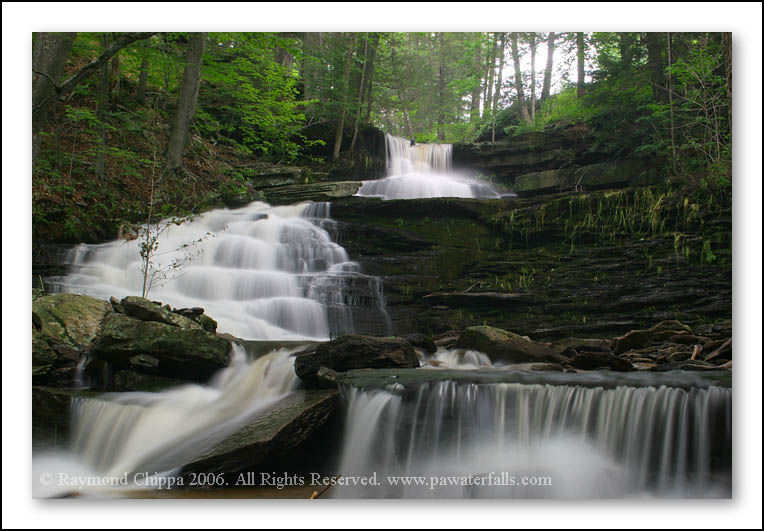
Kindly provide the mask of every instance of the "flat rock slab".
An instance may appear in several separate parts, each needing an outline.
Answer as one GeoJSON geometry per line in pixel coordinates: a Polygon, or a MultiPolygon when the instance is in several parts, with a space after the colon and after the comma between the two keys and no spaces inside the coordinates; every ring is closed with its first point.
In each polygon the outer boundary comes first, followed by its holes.
{"type": "Polygon", "coordinates": [[[264,414],[218,444],[194,461],[183,468],[183,473],[202,472],[234,472],[253,467],[269,459],[285,454],[299,445],[326,422],[334,411],[340,394],[337,390],[299,390],[287,396],[275,404],[264,414]]]}

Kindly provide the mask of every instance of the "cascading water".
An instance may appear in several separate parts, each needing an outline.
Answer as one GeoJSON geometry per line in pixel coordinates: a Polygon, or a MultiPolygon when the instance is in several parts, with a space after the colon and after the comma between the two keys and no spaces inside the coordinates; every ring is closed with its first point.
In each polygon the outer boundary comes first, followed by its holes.
{"type": "Polygon", "coordinates": [[[387,177],[379,180],[365,181],[356,195],[389,199],[407,199],[439,197],[486,198],[496,198],[501,196],[489,183],[451,173],[452,148],[451,144],[423,144],[411,145],[410,140],[386,134],[387,177]]]}
{"type": "Polygon", "coordinates": [[[678,497],[729,497],[731,493],[731,390],[726,388],[616,387],[612,388],[559,385],[491,384],[485,385],[446,381],[421,384],[410,390],[398,383],[385,390],[344,389],[349,404],[340,472],[347,476],[366,476],[378,472],[378,485],[337,489],[336,497],[371,497],[590,498],[647,496],[678,497]]]}
{"type": "MultiPolygon", "coordinates": [[[[271,207],[264,203],[256,202],[237,210],[214,210],[178,226],[169,224],[161,236],[158,250],[153,258],[155,271],[168,271],[174,262],[183,264],[175,277],[151,288],[149,296],[178,307],[200,306],[219,322],[219,330],[246,339],[326,339],[355,331],[383,334],[389,332],[390,321],[385,309],[380,278],[362,275],[358,263],[350,261],[345,249],[333,242],[327,229],[332,230],[328,203],[303,203],[291,206],[271,207]]],[[[66,277],[48,283],[62,291],[81,293],[104,299],[140,294],[143,280],[139,238],[131,241],[120,240],[98,245],[79,244],[71,253],[72,270],[66,277]]]]}
{"type": "MultiPolygon", "coordinates": [[[[44,455],[34,460],[35,477],[45,473],[100,478],[118,478],[141,472],[168,473],[181,467],[256,417],[270,406],[295,389],[298,381],[293,369],[293,350],[281,349],[249,361],[243,348],[234,343],[231,364],[205,385],[187,384],[158,393],[138,392],[105,394],[95,399],[76,399],[73,403],[72,439],[69,454],[44,455]]],[[[36,483],[35,497],[52,496],[70,491],[66,486],[47,487],[36,483]]],[[[95,485],[96,492],[115,485],[95,485]]],[[[116,484],[120,488],[130,488],[132,483],[116,484]]]]}

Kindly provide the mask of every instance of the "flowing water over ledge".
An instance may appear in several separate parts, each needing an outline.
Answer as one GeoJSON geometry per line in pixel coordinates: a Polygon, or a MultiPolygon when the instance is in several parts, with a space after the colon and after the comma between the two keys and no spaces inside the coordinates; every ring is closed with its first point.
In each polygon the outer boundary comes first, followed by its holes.
{"type": "MultiPolygon", "coordinates": [[[[358,264],[350,260],[346,251],[332,240],[330,232],[333,228],[328,203],[301,203],[296,205],[272,207],[259,201],[237,210],[220,209],[205,213],[186,223],[176,226],[170,224],[161,236],[158,250],[153,258],[158,271],[167,270],[175,259],[185,263],[178,273],[150,290],[149,297],[177,307],[200,306],[219,323],[219,330],[246,339],[326,339],[350,332],[389,333],[390,321],[385,308],[380,278],[362,274],[358,264]]],[[[129,241],[120,240],[98,245],[81,244],[71,251],[72,270],[64,277],[49,281],[51,287],[60,291],[85,294],[104,299],[140,294],[143,281],[139,238],[129,241]]]]}
{"type": "Polygon", "coordinates": [[[453,173],[451,168],[452,148],[451,144],[422,144],[412,145],[408,139],[393,136],[386,133],[387,177],[379,180],[365,181],[357,194],[358,196],[375,197],[386,199],[408,199],[442,197],[481,198],[497,198],[501,195],[493,186],[484,181],[453,173]]]}
{"type": "Polygon", "coordinates": [[[337,497],[444,498],[610,498],[641,497],[726,498],[731,497],[731,390],[723,387],[690,388],[617,386],[613,388],[514,383],[480,384],[447,380],[414,384],[391,384],[385,389],[368,389],[346,386],[344,390],[348,404],[340,473],[350,476],[369,476],[377,472],[378,485],[343,487],[332,493],[337,497]]]}

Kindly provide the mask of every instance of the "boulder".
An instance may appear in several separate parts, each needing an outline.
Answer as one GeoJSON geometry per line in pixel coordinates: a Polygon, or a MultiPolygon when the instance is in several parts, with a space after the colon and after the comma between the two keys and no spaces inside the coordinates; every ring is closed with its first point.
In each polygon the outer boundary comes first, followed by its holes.
{"type": "Polygon", "coordinates": [[[57,294],[39,297],[32,302],[32,375],[34,384],[66,387],[74,385],[77,363],[82,355],[90,350],[103,320],[112,311],[110,303],[82,295],[68,294],[57,294]]]}
{"type": "Polygon", "coordinates": [[[315,349],[296,356],[294,365],[297,376],[304,380],[314,382],[318,371],[322,367],[342,372],[354,369],[372,368],[376,369],[387,368],[414,368],[419,367],[419,361],[411,344],[403,339],[385,337],[381,338],[359,335],[346,335],[332,341],[319,344],[315,349]]]}
{"type": "Polygon", "coordinates": [[[33,320],[40,324],[40,337],[45,340],[50,340],[64,344],[76,349],[89,349],[96,337],[102,321],[113,309],[108,302],[83,295],[69,294],[54,294],[36,299],[32,304],[33,320]]]}
{"type": "Polygon", "coordinates": [[[141,373],[131,370],[120,370],[114,374],[112,386],[112,390],[121,392],[128,391],[156,392],[182,384],[181,380],[167,378],[141,373]]]}
{"type": "Polygon", "coordinates": [[[248,424],[187,465],[183,466],[183,474],[233,472],[251,468],[285,454],[303,442],[329,419],[335,408],[340,394],[335,390],[300,390],[288,395],[269,408],[266,413],[248,424]]]}
{"type": "Polygon", "coordinates": [[[467,328],[460,336],[454,347],[480,351],[489,356],[493,362],[500,361],[512,363],[539,362],[547,362],[560,363],[566,361],[565,357],[556,352],[547,345],[531,341],[517,334],[501,329],[488,326],[477,326],[467,328]]]}
{"type": "Polygon", "coordinates": [[[125,315],[144,321],[161,323],[186,329],[202,329],[201,325],[189,318],[173,312],[162,306],[142,297],[133,296],[129,296],[119,301],[125,315]]]}
{"type": "MultiPolygon", "coordinates": [[[[112,314],[104,322],[100,336],[90,352],[93,356],[112,364],[115,369],[128,369],[154,373],[165,377],[203,381],[207,379],[218,370],[227,366],[230,360],[231,343],[200,328],[183,328],[153,321],[142,321],[126,315],[112,314]],[[155,367],[152,361],[148,369],[145,364],[137,363],[137,356],[150,356],[159,361],[155,367]]],[[[143,358],[147,363],[149,358],[143,358]]]]}

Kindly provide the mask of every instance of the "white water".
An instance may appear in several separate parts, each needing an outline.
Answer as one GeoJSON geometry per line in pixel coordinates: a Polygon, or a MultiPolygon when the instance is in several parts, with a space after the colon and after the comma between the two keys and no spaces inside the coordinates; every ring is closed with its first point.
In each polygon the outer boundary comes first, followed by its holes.
{"type": "MultiPolygon", "coordinates": [[[[381,280],[361,274],[357,263],[351,261],[343,248],[333,242],[327,229],[331,225],[328,203],[302,203],[297,205],[273,207],[261,202],[255,202],[243,208],[214,210],[178,226],[171,225],[160,237],[158,250],[154,257],[156,271],[166,270],[174,260],[186,260],[176,276],[151,288],[148,297],[178,307],[202,306],[206,313],[218,321],[218,330],[246,339],[324,339],[355,331],[352,306],[363,307],[369,321],[378,320],[377,333],[386,333],[390,323],[384,305],[381,280]]],[[[140,242],[119,240],[99,245],[78,245],[71,253],[72,271],[53,285],[62,291],[86,294],[103,299],[141,294],[143,278],[141,271],[140,242]]]]}
{"type": "MultiPolygon", "coordinates": [[[[298,381],[293,369],[293,351],[280,349],[254,360],[247,360],[243,348],[234,344],[231,364],[205,385],[188,384],[157,393],[134,392],[105,394],[96,399],[78,399],[73,402],[72,440],[69,453],[37,456],[34,463],[35,479],[47,472],[54,478],[54,484],[46,486],[34,481],[34,497],[47,497],[78,490],[59,481],[60,473],[97,478],[132,478],[133,473],[166,474],[189,462],[255,418],[273,404],[294,390],[298,381]]],[[[132,481],[109,487],[91,485],[82,490],[89,493],[135,487],[132,481]]]]}
{"type": "Polygon", "coordinates": [[[386,134],[387,177],[379,180],[365,181],[356,195],[371,197],[380,197],[384,199],[407,199],[441,197],[482,198],[497,198],[501,195],[488,183],[453,173],[451,168],[452,148],[451,144],[424,144],[410,145],[410,140],[386,134]]]}
{"type": "Polygon", "coordinates": [[[399,383],[387,390],[344,389],[349,403],[340,472],[345,476],[365,476],[378,472],[378,486],[340,488],[333,494],[338,497],[454,498],[471,497],[527,498],[727,497],[731,495],[730,463],[731,447],[731,390],[723,388],[691,389],[642,387],[590,388],[570,386],[508,384],[477,385],[447,381],[434,384],[420,384],[409,394],[399,383]],[[501,472],[519,481],[543,482],[534,486],[485,484],[430,487],[433,476],[501,478],[501,472]],[[385,479],[389,476],[424,477],[426,485],[395,486],[385,479]]]}

